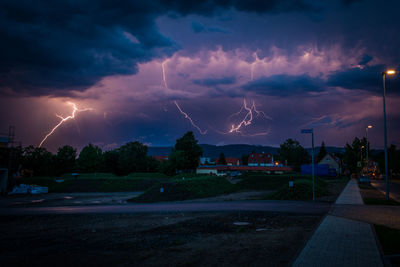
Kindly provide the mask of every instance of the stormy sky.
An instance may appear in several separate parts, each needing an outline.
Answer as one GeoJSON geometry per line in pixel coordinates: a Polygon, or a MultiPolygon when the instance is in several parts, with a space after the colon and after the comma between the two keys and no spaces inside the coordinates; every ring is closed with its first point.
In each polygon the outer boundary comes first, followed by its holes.
{"type": "MultiPolygon", "coordinates": [[[[7,133],[9,125],[16,125],[16,138],[24,145],[39,145],[42,140],[61,119],[73,115],[73,102],[77,108],[74,119],[66,120],[43,143],[43,147],[53,151],[66,144],[80,148],[90,142],[106,150],[136,140],[151,146],[170,146],[187,131],[193,131],[200,143],[223,145],[235,143],[277,146],[288,138],[295,138],[308,148],[311,144],[308,136],[300,135],[300,129],[314,127],[317,146],[323,141],[329,146],[343,146],[357,137],[364,137],[366,125],[374,125],[369,134],[372,148],[383,148],[382,71],[390,68],[399,69],[400,47],[398,12],[400,8],[399,1],[338,0],[320,1],[292,0],[258,0],[238,1],[222,0],[196,1],[172,0],[146,1],[39,1],[2,0],[0,4],[0,120],[0,132],[7,133]]],[[[388,144],[400,145],[400,79],[397,75],[387,79],[388,144]]]]}

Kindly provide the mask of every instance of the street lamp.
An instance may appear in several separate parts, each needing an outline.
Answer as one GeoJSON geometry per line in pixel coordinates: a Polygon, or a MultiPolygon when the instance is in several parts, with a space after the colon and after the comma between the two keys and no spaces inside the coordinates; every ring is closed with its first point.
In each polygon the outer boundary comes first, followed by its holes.
{"type": "Polygon", "coordinates": [[[314,135],[312,127],[311,129],[302,129],[301,132],[302,134],[311,133],[312,135],[312,185],[313,197],[313,201],[315,201],[315,181],[314,176],[315,178],[314,161],[314,135]]]}
{"type": "Polygon", "coordinates": [[[382,71],[383,83],[383,105],[384,125],[384,146],[385,166],[385,171],[386,191],[386,200],[389,200],[389,192],[388,175],[388,171],[387,152],[387,135],[386,116],[386,106],[385,102],[386,88],[386,75],[392,75],[396,74],[396,71],[391,69],[383,72],[382,71]]]}
{"type": "Polygon", "coordinates": [[[366,147],[362,146],[360,148],[360,165],[361,169],[360,174],[360,181],[363,180],[363,156],[362,152],[363,148],[364,148],[366,147]]]}
{"type": "Polygon", "coordinates": [[[370,125],[369,124],[366,128],[366,155],[367,172],[367,182],[371,181],[369,179],[369,163],[368,154],[369,150],[368,135],[368,129],[370,129],[374,127],[370,125]]]}

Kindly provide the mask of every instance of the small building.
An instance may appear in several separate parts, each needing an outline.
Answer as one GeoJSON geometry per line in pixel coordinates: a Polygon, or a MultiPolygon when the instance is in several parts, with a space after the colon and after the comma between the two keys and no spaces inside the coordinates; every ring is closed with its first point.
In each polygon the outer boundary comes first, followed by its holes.
{"type": "Polygon", "coordinates": [[[337,157],[330,154],[326,154],[318,163],[320,165],[324,165],[324,164],[328,165],[330,169],[335,169],[337,174],[340,174],[341,172],[340,160],[337,157]]]}
{"type": "Polygon", "coordinates": [[[219,165],[212,165],[210,166],[201,166],[196,169],[196,174],[207,174],[221,176],[229,175],[232,176],[236,176],[244,172],[260,172],[270,174],[274,173],[275,174],[281,174],[285,172],[292,171],[292,168],[285,166],[247,166],[241,165],[237,166],[219,165]]]}
{"type": "Polygon", "coordinates": [[[206,165],[212,164],[216,163],[212,161],[210,157],[200,157],[199,162],[200,160],[200,165],[206,165]]]}
{"type": "MultiPolygon", "coordinates": [[[[236,166],[240,165],[240,160],[237,158],[231,157],[227,157],[225,158],[226,164],[226,165],[231,166],[236,166]]],[[[217,160],[216,158],[216,165],[221,165],[219,157],[217,160]]]]}
{"type": "Polygon", "coordinates": [[[6,148],[8,147],[9,139],[8,137],[0,136],[0,148],[6,148]]]}
{"type": "Polygon", "coordinates": [[[273,156],[271,153],[267,153],[261,152],[263,153],[251,153],[248,158],[248,166],[274,166],[274,163],[273,156]]]}

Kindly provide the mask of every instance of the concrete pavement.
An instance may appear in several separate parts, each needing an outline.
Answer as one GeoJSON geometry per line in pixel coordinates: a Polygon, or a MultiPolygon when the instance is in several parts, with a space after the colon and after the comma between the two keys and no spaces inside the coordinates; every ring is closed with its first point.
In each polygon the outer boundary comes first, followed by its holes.
{"type": "Polygon", "coordinates": [[[207,211],[263,211],[280,212],[304,214],[310,214],[325,215],[330,209],[332,204],[319,202],[315,203],[307,201],[295,201],[253,200],[252,201],[196,202],[170,202],[160,203],[140,204],[112,205],[71,206],[45,207],[38,207],[0,208],[0,215],[25,215],[48,214],[72,214],[105,213],[127,213],[150,212],[184,212],[207,211]]]}
{"type": "MultiPolygon", "coordinates": [[[[367,223],[330,215],[327,215],[304,248],[292,266],[383,266],[383,264],[371,225],[367,223]]],[[[348,205],[357,206],[362,207],[363,203],[358,187],[357,180],[351,180],[337,199],[336,206],[340,206],[345,210],[348,205]]]]}

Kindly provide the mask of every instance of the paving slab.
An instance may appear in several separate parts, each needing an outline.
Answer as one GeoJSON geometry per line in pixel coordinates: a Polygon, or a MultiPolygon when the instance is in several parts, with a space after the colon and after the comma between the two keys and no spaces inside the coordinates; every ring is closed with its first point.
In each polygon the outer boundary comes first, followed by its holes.
{"type": "Polygon", "coordinates": [[[353,179],[351,179],[346,186],[338,198],[335,204],[358,204],[363,205],[363,201],[360,192],[358,185],[357,180],[353,179]]]}
{"type": "MultiPolygon", "coordinates": [[[[365,222],[329,215],[327,215],[306,245],[292,266],[322,266],[326,267],[333,266],[383,266],[383,264],[371,225],[365,222]]],[[[349,214],[355,209],[364,207],[357,181],[353,178],[347,185],[336,201],[334,209],[335,214],[349,214]],[[355,207],[352,211],[351,207],[355,207]]]]}
{"type": "Polygon", "coordinates": [[[328,215],[320,225],[292,266],[322,266],[326,267],[331,266],[383,266],[375,238],[370,225],[366,223],[328,215]]]}

